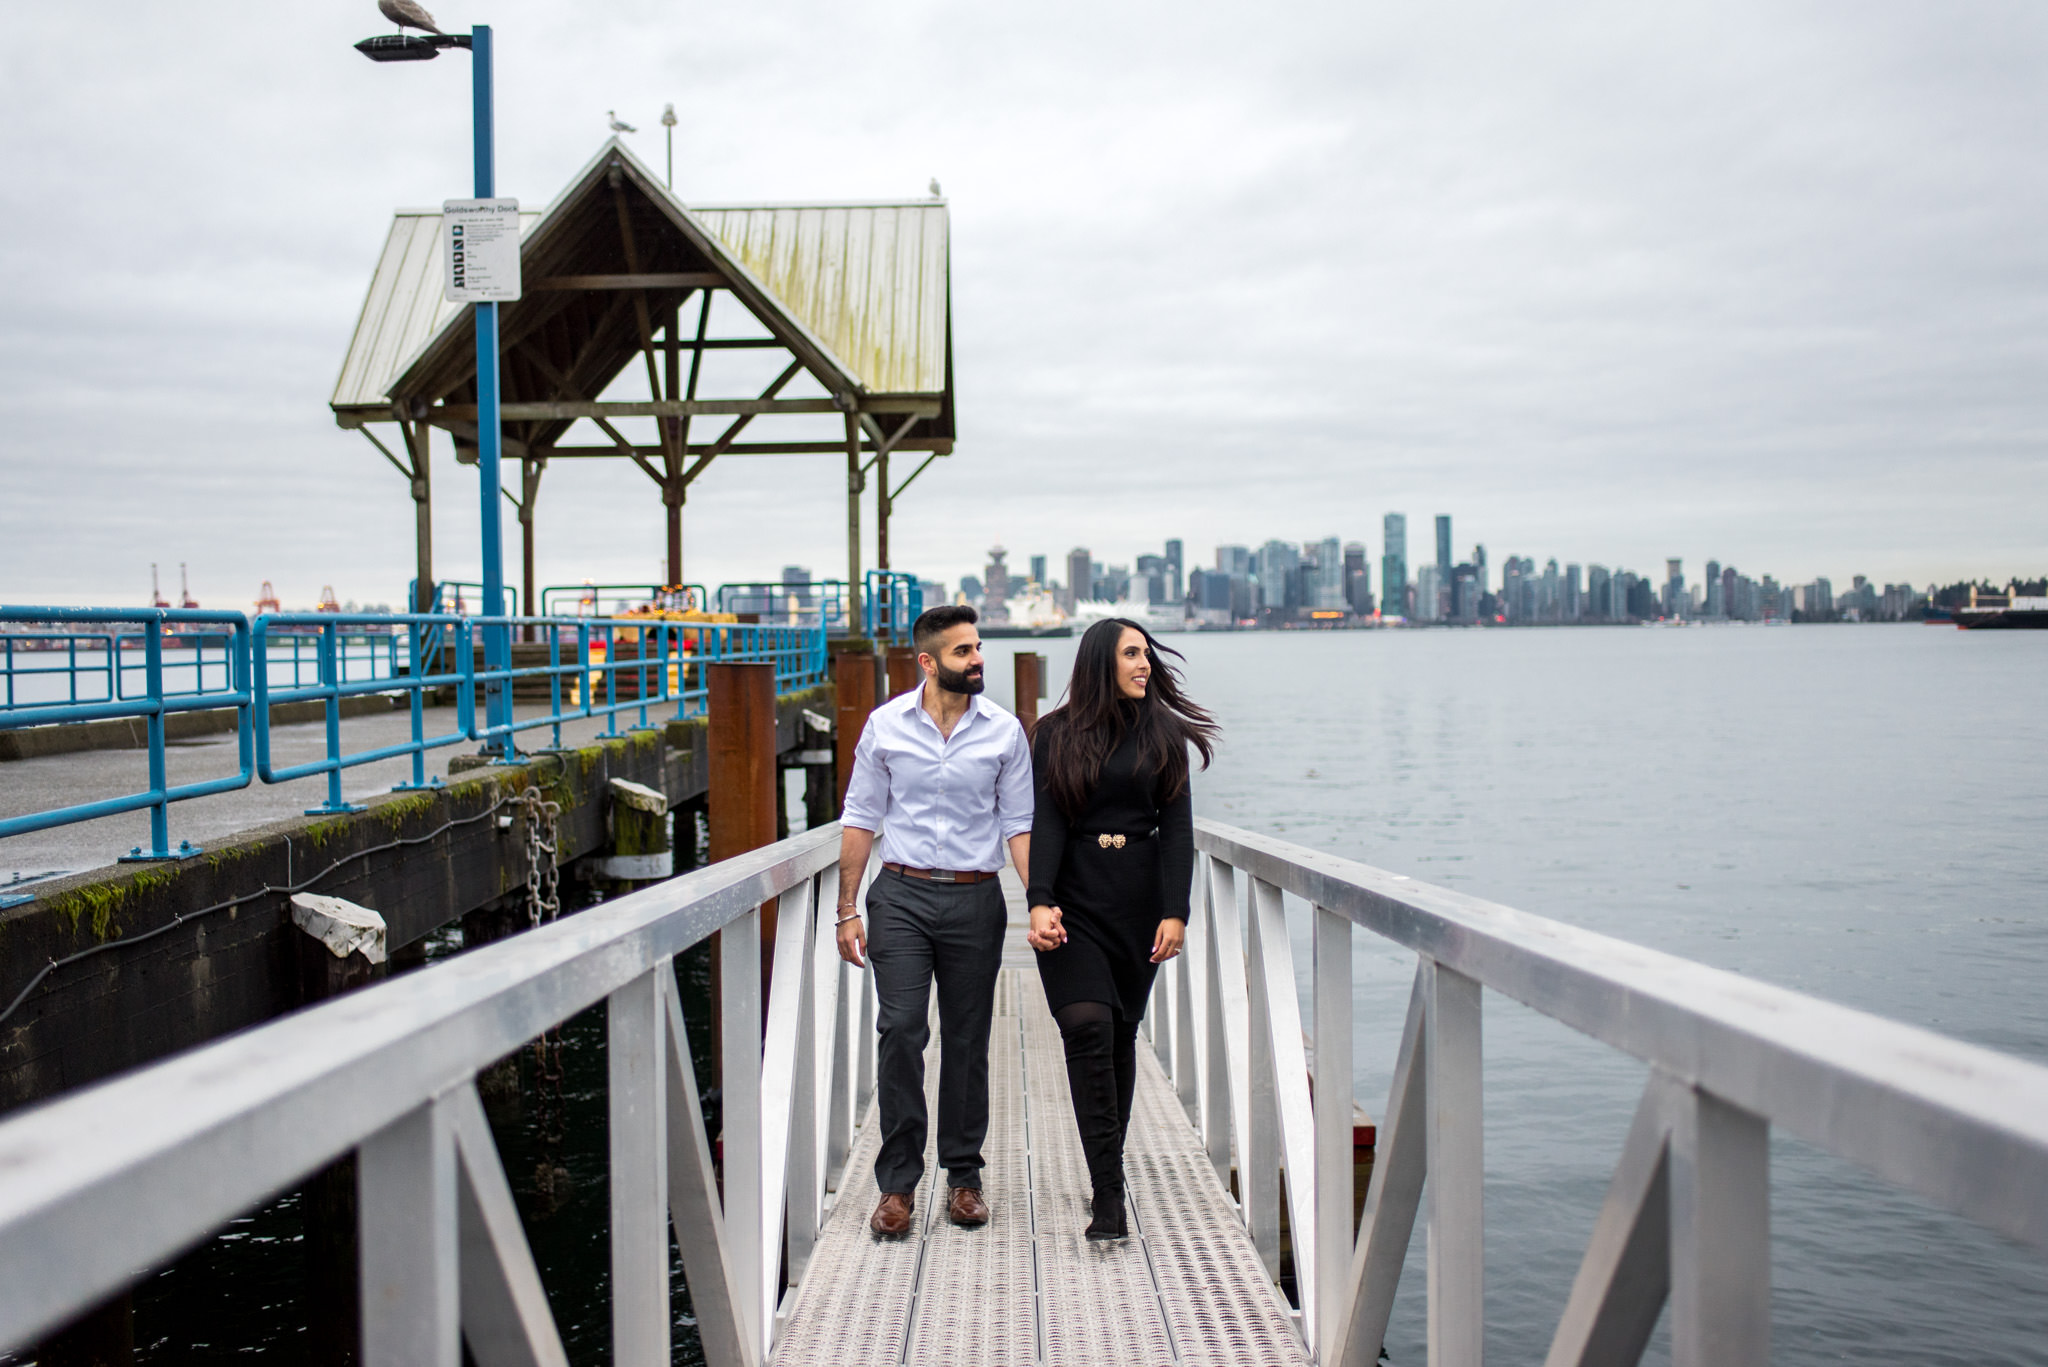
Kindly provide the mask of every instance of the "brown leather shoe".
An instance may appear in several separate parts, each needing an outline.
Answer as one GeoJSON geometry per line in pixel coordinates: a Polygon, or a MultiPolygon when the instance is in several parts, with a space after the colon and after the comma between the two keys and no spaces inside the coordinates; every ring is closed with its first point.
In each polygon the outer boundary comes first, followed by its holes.
{"type": "Polygon", "coordinates": [[[901,1238],[911,1230],[914,1195],[901,1193],[884,1193],[870,1219],[870,1228],[878,1238],[901,1238]]]}
{"type": "Polygon", "coordinates": [[[978,1227],[986,1224],[989,1219],[989,1209],[978,1188],[949,1187],[948,1216],[953,1224],[964,1227],[978,1227]]]}

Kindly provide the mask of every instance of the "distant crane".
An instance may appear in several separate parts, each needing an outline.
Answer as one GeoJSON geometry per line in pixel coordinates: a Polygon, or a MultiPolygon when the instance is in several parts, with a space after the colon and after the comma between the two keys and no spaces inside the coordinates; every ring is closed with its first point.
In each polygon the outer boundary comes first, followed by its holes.
{"type": "Polygon", "coordinates": [[[186,563],[181,562],[180,566],[181,586],[181,597],[180,608],[187,610],[196,610],[201,606],[191,595],[189,591],[189,583],[186,563]]]}
{"type": "Polygon", "coordinates": [[[151,567],[151,607],[159,609],[167,609],[172,606],[161,594],[159,584],[157,563],[152,562],[151,567]]]}
{"type": "Polygon", "coordinates": [[[615,111],[607,110],[610,129],[615,133],[636,133],[637,129],[633,126],[625,123],[617,118],[615,111]]]}
{"type": "Polygon", "coordinates": [[[316,611],[327,613],[337,613],[341,611],[341,606],[331,585],[322,587],[320,599],[316,605],[316,611]]]}
{"type": "Polygon", "coordinates": [[[431,14],[414,0],[378,0],[378,7],[383,16],[398,26],[401,34],[406,27],[418,28],[425,32],[438,35],[442,34],[431,14]]]}
{"type": "Polygon", "coordinates": [[[271,581],[265,579],[262,583],[259,597],[254,603],[259,614],[267,612],[273,613],[282,611],[281,603],[275,592],[271,581]]]}

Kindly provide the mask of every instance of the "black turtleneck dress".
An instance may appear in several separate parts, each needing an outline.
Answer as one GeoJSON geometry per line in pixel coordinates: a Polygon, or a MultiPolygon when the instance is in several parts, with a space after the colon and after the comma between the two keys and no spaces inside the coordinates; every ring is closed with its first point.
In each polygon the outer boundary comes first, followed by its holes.
{"type": "Polygon", "coordinates": [[[1035,957],[1052,1011],[1080,1001],[1107,1004],[1128,1024],[1142,1019],[1158,966],[1150,961],[1156,930],[1162,918],[1187,919],[1193,869],[1192,802],[1186,784],[1177,796],[1167,797],[1157,776],[1139,762],[1134,734],[1128,732],[1107,758],[1084,810],[1070,820],[1049,791],[1043,732],[1033,747],[1036,800],[1030,855],[1029,904],[1061,907],[1067,943],[1035,957]],[[1121,848],[1099,837],[1124,835],[1121,848]]]}

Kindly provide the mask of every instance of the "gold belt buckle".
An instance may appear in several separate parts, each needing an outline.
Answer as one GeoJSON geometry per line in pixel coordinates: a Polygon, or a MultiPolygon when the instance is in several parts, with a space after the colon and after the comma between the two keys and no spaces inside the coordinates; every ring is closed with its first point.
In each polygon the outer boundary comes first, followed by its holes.
{"type": "Polygon", "coordinates": [[[1121,849],[1125,846],[1127,837],[1123,834],[1111,834],[1105,833],[1098,835],[1098,843],[1100,848],[1107,849],[1121,849]]]}

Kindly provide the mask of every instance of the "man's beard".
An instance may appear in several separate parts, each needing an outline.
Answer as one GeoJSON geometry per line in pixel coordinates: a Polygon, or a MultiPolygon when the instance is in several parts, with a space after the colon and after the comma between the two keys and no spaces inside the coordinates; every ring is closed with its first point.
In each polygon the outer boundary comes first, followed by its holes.
{"type": "Polygon", "coordinates": [[[935,681],[941,690],[957,694],[972,695],[981,693],[986,685],[981,666],[961,671],[952,671],[941,665],[936,665],[935,681]]]}

